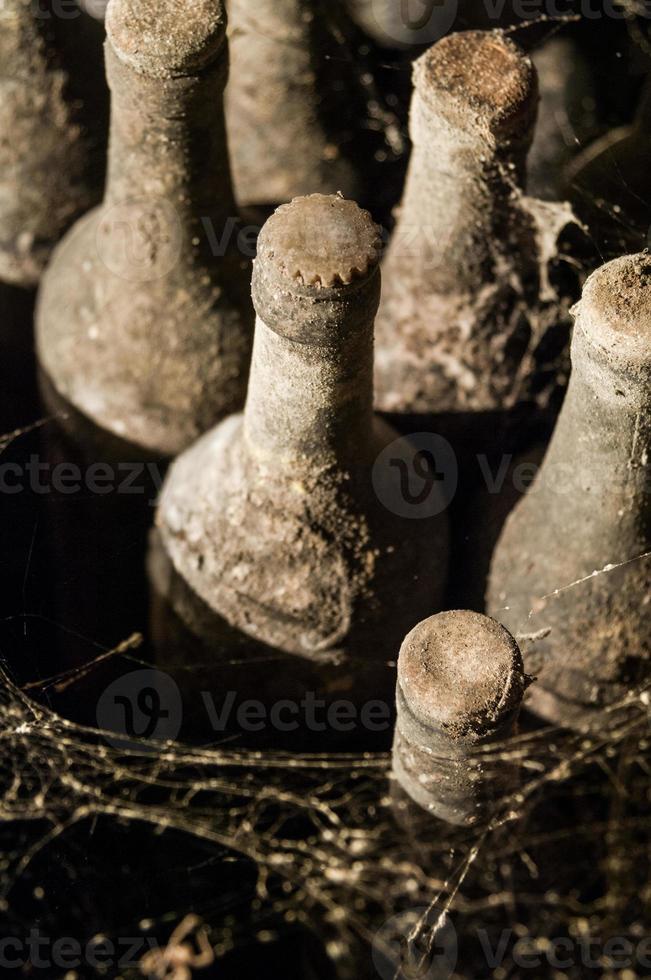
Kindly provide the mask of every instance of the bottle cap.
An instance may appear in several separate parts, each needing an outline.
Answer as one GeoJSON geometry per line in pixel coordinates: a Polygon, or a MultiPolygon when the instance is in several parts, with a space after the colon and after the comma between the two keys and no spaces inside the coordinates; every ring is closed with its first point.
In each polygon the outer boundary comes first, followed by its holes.
{"type": "Polygon", "coordinates": [[[270,271],[288,283],[319,289],[329,289],[348,286],[369,276],[374,270],[380,259],[382,244],[379,229],[368,212],[359,208],[357,204],[338,195],[313,195],[296,198],[290,203],[279,207],[265,225],[259,237],[256,263],[265,273],[270,271]]]}
{"type": "MultiPolygon", "coordinates": [[[[399,708],[404,707],[415,720],[417,726],[431,732],[435,738],[447,737],[452,740],[479,741],[490,738],[513,721],[519,710],[527,682],[518,645],[509,632],[493,619],[471,611],[448,611],[424,620],[407,635],[401,648],[398,663],[399,708]]],[[[404,724],[405,718],[399,718],[399,724],[404,724]]]]}
{"type": "Polygon", "coordinates": [[[603,265],[590,276],[585,284],[581,301],[575,306],[576,326],[590,343],[600,349],[614,363],[642,367],[651,365],[651,255],[645,252],[635,255],[623,256],[603,265]]]}
{"type": "Polygon", "coordinates": [[[120,59],[141,74],[158,78],[169,78],[194,74],[215,60],[226,39],[226,16],[222,0],[195,0],[190,4],[180,0],[110,0],[106,14],[106,29],[109,40],[120,59]]]}
{"type": "Polygon", "coordinates": [[[427,103],[444,112],[471,111],[480,125],[486,125],[494,135],[517,136],[532,123],[538,105],[538,88],[536,71],[530,58],[512,41],[499,31],[469,31],[448,35],[432,47],[415,63],[415,86],[427,103]]]}

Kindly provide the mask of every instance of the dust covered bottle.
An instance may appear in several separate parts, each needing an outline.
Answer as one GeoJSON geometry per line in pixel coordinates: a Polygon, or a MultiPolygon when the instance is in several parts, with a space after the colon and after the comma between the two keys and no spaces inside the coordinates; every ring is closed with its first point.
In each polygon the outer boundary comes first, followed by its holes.
{"type": "Polygon", "coordinates": [[[70,67],[64,53],[64,31],[83,42],[75,20],[58,18],[50,0],[5,0],[0,11],[0,281],[30,287],[36,285],[53,247],[76,218],[100,198],[101,183],[92,172],[93,155],[90,134],[84,123],[81,102],[71,90],[70,67]]]}
{"type": "Polygon", "coordinates": [[[284,651],[316,658],[349,649],[368,657],[378,656],[418,620],[440,605],[447,566],[447,525],[443,502],[426,520],[408,520],[384,505],[384,482],[395,478],[382,450],[392,446],[388,456],[400,456],[396,433],[373,416],[372,367],[373,324],[380,293],[380,237],[368,213],[339,196],[311,195],[280,207],[262,229],[253,274],[253,297],[257,315],[251,375],[244,415],[233,415],[175,461],[162,492],[158,520],[161,538],[177,571],[210,607],[240,630],[284,651]]]}
{"type": "Polygon", "coordinates": [[[348,47],[346,25],[342,7],[327,0],[229,0],[229,14],[232,69],[226,95],[227,122],[236,196],[239,205],[278,205],[304,193],[340,193],[359,200],[367,193],[368,160],[360,159],[360,138],[369,128],[364,122],[367,111],[366,96],[354,55],[348,47]]]}
{"type": "Polygon", "coordinates": [[[575,312],[570,384],[551,444],[531,489],[509,516],[493,557],[488,594],[489,611],[521,639],[527,671],[540,677],[531,694],[531,709],[554,723],[573,724],[583,718],[587,709],[599,709],[623,697],[647,675],[651,645],[651,384],[651,260],[647,253],[615,259],[590,276],[575,312]]]}
{"type": "Polygon", "coordinates": [[[254,318],[249,295],[250,267],[240,248],[224,125],[223,94],[229,65],[223,4],[208,0],[190,6],[180,18],[177,4],[112,0],[107,9],[106,67],[112,98],[108,181],[103,205],[80,220],[59,246],[43,282],[37,314],[38,350],[41,364],[58,394],[101,428],[157,454],[175,454],[223,416],[243,405],[254,318]]]}
{"type": "MultiPolygon", "coordinates": [[[[453,824],[471,824],[487,817],[497,804],[513,790],[515,774],[493,749],[514,734],[522,701],[529,680],[525,675],[519,647],[507,630],[490,618],[474,612],[457,610],[441,613],[418,624],[405,638],[399,654],[396,699],[397,716],[393,748],[393,775],[401,790],[427,813],[453,824]]],[[[398,806],[401,794],[394,794],[398,806]]]]}
{"type": "Polygon", "coordinates": [[[543,242],[553,243],[570,219],[569,209],[550,202],[536,202],[524,196],[525,164],[533,133],[538,101],[537,77],[531,60],[503,33],[474,31],[450,35],[433,46],[415,64],[410,126],[414,146],[402,203],[384,266],[385,287],[377,323],[376,383],[378,408],[396,414],[487,413],[507,410],[520,401],[543,401],[555,382],[553,364],[550,376],[545,340],[564,317],[569,303],[561,299],[546,277],[548,256],[543,242]]]}

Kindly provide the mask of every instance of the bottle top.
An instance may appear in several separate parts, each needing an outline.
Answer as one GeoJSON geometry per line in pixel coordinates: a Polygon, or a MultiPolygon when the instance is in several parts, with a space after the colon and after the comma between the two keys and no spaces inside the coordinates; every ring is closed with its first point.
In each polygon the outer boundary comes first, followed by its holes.
{"type": "Polygon", "coordinates": [[[106,14],[106,28],[108,38],[119,58],[140,74],[156,78],[169,78],[194,74],[215,60],[225,42],[226,34],[226,15],[222,0],[193,0],[191,5],[182,0],[110,0],[106,14]]]}
{"type": "Polygon", "coordinates": [[[432,47],[416,62],[414,79],[416,87],[424,99],[435,107],[443,109],[446,103],[457,109],[469,110],[496,135],[519,135],[520,130],[532,122],[538,101],[537,75],[531,59],[512,41],[500,31],[468,31],[448,35],[432,47]]]}
{"type": "Polygon", "coordinates": [[[443,735],[451,739],[479,741],[490,737],[517,715],[527,683],[521,655],[517,643],[508,631],[493,619],[471,611],[449,611],[431,617],[417,625],[406,637],[401,648],[398,663],[399,705],[401,696],[407,709],[419,724],[436,735],[443,735]]]}
{"type": "Polygon", "coordinates": [[[590,276],[585,284],[581,301],[574,308],[576,325],[589,342],[603,352],[614,363],[642,367],[651,365],[651,255],[645,252],[640,254],[624,256],[607,263],[598,269],[590,276]]]}
{"type": "Polygon", "coordinates": [[[313,194],[309,196],[296,198],[290,203],[279,207],[266,223],[259,237],[256,263],[258,271],[271,272],[292,284],[318,290],[345,287],[365,279],[374,271],[380,259],[382,244],[379,228],[373,221],[370,214],[355,203],[338,195],[313,194]]]}

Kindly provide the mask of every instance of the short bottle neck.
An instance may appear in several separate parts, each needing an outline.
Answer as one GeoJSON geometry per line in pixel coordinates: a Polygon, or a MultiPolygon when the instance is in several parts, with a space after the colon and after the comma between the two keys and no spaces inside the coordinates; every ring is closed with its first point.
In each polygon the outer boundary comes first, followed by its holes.
{"type": "Polygon", "coordinates": [[[139,74],[119,59],[108,41],[105,48],[108,81],[111,89],[111,118],[108,173],[105,203],[111,205],[120,203],[157,200],[164,201],[174,208],[181,221],[195,224],[202,219],[222,224],[235,215],[235,210],[223,110],[223,95],[228,73],[227,54],[222,55],[216,63],[197,76],[160,80],[139,74]]]}
{"type": "MultiPolygon", "coordinates": [[[[346,303],[326,303],[327,313],[314,306],[311,317],[305,309],[293,320],[279,323],[273,310],[268,309],[267,322],[257,318],[249,387],[245,411],[245,434],[251,453],[270,466],[290,464],[305,458],[316,468],[333,466],[354,469],[364,465],[372,449],[373,407],[373,322],[379,299],[379,274],[376,270],[371,284],[365,286],[361,312],[346,316],[346,303]],[[317,324],[314,335],[304,341],[310,325],[317,324]]],[[[254,272],[254,301],[257,294],[254,272]]]]}
{"type": "Polygon", "coordinates": [[[608,537],[626,534],[625,527],[633,528],[642,539],[651,535],[651,371],[615,367],[588,342],[577,323],[572,346],[573,367],[569,387],[560,417],[540,474],[542,495],[551,497],[560,508],[576,510],[578,517],[573,529],[574,540],[567,545],[581,547],[582,536],[589,538],[591,547],[600,526],[608,537]]]}
{"type": "Polygon", "coordinates": [[[414,146],[398,223],[391,248],[392,256],[404,255],[412,266],[411,276],[418,269],[426,279],[429,292],[475,293],[494,278],[499,253],[504,253],[520,232],[516,226],[523,223],[522,213],[517,203],[517,192],[524,187],[526,160],[530,142],[525,133],[519,141],[500,145],[488,133],[471,126],[452,125],[443,114],[436,113],[416,91],[411,109],[411,133],[414,146]]]}
{"type": "Polygon", "coordinates": [[[336,351],[305,344],[279,336],[258,318],[256,324],[253,354],[245,416],[245,430],[247,441],[254,455],[268,465],[291,463],[301,458],[310,459],[318,466],[356,467],[367,457],[371,435],[373,398],[372,377],[372,336],[370,332],[348,343],[345,350],[336,351]]]}

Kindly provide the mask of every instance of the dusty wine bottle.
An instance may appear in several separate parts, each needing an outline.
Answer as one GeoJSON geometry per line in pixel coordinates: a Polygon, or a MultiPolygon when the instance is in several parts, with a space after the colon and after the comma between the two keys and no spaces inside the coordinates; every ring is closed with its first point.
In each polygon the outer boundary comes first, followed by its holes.
{"type": "Polygon", "coordinates": [[[0,219],[0,281],[24,287],[36,285],[54,246],[75,219],[100,199],[100,185],[89,172],[91,157],[88,134],[82,123],[80,107],[70,93],[70,74],[63,55],[60,34],[67,24],[56,20],[48,0],[35,3],[30,0],[5,0],[0,11],[0,219]]]}
{"type": "Polygon", "coordinates": [[[382,479],[394,480],[380,452],[396,440],[396,433],[372,415],[372,362],[373,324],[380,293],[380,237],[369,214],[339,196],[311,195],[280,207],[262,229],[253,274],[253,297],[257,315],[251,374],[244,416],[233,416],[205,436],[174,463],[162,492],[158,520],[161,536],[176,569],[205,602],[231,624],[267,644],[289,652],[314,657],[352,648],[368,658],[395,641],[399,623],[412,625],[439,605],[447,568],[447,525],[444,507],[424,521],[404,519],[380,503],[382,479]]]}
{"type": "Polygon", "coordinates": [[[553,289],[543,287],[545,263],[540,246],[543,225],[548,236],[568,223],[567,209],[525,198],[523,191],[526,157],[532,138],[538,101],[536,74],[531,61],[502,31],[474,32],[452,34],[435,45],[415,63],[411,123],[413,149],[404,196],[384,266],[385,287],[377,323],[376,383],[378,408],[391,413],[416,414],[503,411],[536,395],[537,360],[546,346],[541,341],[566,310],[553,289]]]}
{"type": "Polygon", "coordinates": [[[393,749],[393,774],[401,789],[424,810],[452,824],[472,824],[483,818],[494,804],[512,789],[514,775],[510,767],[491,754],[491,747],[513,735],[528,682],[517,643],[505,628],[490,618],[471,611],[450,611],[433,616],[418,624],[405,638],[399,653],[396,698],[397,715],[393,749]]]}
{"type": "Polygon", "coordinates": [[[521,639],[527,670],[540,678],[531,696],[531,708],[550,722],[572,725],[586,717],[586,711],[612,704],[647,674],[651,647],[651,488],[651,258],[646,254],[623,257],[603,266],[589,278],[575,313],[570,385],[555,432],[534,484],[509,517],[493,557],[488,593],[489,611],[521,639]]]}
{"type": "Polygon", "coordinates": [[[249,292],[250,267],[238,246],[238,226],[233,198],[222,105],[228,67],[225,15],[221,2],[201,0],[178,17],[178,4],[112,0],[107,9],[106,66],[112,97],[108,183],[102,206],[79,221],[59,246],[43,282],[37,313],[38,348],[41,364],[57,392],[100,427],[157,454],[176,454],[219,419],[243,405],[252,336],[253,314],[249,292]]]}
{"type": "Polygon", "coordinates": [[[354,58],[347,48],[341,8],[325,0],[230,0],[229,9],[232,70],[226,94],[226,114],[236,196],[239,205],[278,205],[302,194],[342,192],[346,197],[358,199],[366,190],[365,171],[353,161],[351,152],[366,111],[366,99],[354,58]]]}

